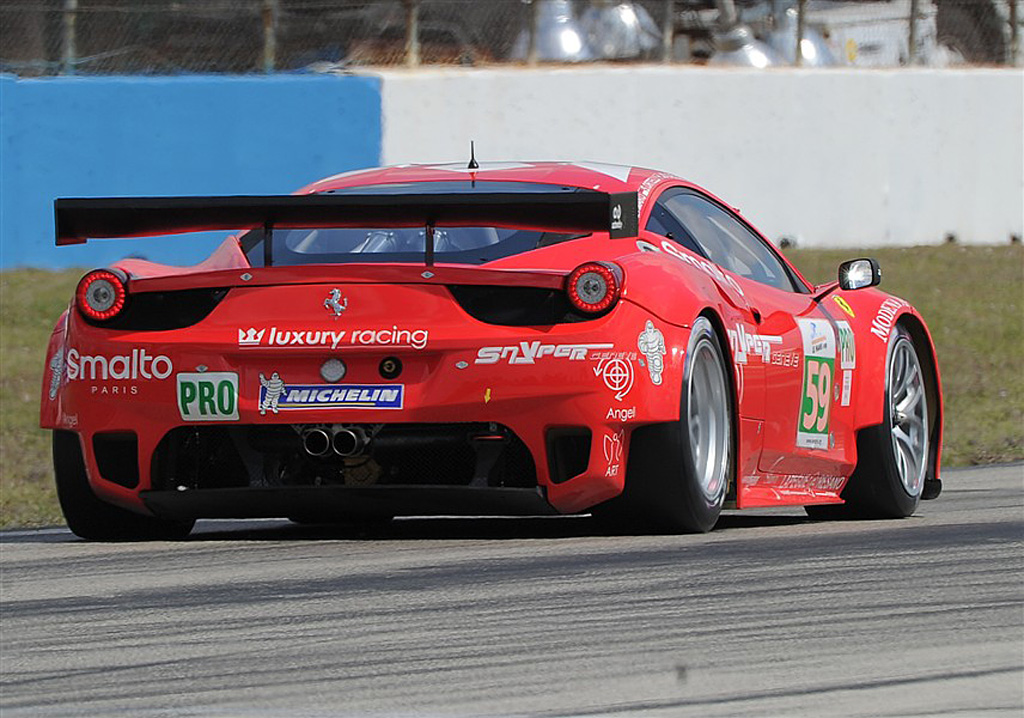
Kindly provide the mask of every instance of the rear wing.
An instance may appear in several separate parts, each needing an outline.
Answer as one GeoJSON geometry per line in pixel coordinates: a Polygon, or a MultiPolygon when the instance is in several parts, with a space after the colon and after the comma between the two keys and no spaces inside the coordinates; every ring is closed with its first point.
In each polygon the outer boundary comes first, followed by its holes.
{"type": "Polygon", "coordinates": [[[301,228],[345,227],[426,227],[432,240],[433,226],[508,226],[562,232],[608,232],[612,238],[635,237],[638,231],[638,205],[636,192],[614,193],[581,190],[573,192],[560,192],[413,194],[322,194],[270,196],[146,197],[100,198],[63,198],[55,200],[56,245],[84,244],[90,238],[127,238],[215,230],[266,229],[268,236],[272,227],[301,228]]]}

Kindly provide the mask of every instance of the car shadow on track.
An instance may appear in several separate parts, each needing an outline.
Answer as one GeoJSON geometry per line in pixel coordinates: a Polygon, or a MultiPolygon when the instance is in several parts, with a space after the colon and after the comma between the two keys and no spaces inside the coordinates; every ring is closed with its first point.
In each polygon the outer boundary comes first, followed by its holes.
{"type": "MultiPolygon", "coordinates": [[[[298,525],[284,520],[202,520],[183,542],[222,541],[305,541],[330,540],[375,541],[458,540],[565,539],[570,538],[649,535],[639,531],[612,531],[589,516],[501,517],[421,517],[403,518],[377,525],[341,524],[298,525]]],[[[808,524],[812,521],[803,514],[780,515],[776,514],[746,513],[723,515],[714,531],[719,532],[808,524]]],[[[65,528],[52,528],[0,532],[0,544],[40,543],[66,543],[82,541],[65,528]]]]}
{"type": "MultiPolygon", "coordinates": [[[[260,541],[305,540],[465,540],[555,539],[568,538],[647,535],[639,531],[612,531],[589,516],[561,516],[514,518],[471,517],[405,518],[378,525],[331,524],[299,525],[288,523],[232,528],[221,522],[213,526],[199,525],[188,540],[193,541],[243,540],[260,541]]],[[[804,524],[811,521],[804,515],[744,515],[723,515],[716,528],[715,532],[804,524]]]]}

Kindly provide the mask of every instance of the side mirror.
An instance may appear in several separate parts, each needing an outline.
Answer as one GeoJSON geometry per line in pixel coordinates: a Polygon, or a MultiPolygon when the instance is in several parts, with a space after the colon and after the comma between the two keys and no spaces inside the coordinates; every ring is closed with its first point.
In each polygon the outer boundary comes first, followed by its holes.
{"type": "Polygon", "coordinates": [[[878,285],[881,280],[881,270],[877,260],[870,258],[861,258],[842,262],[838,270],[838,279],[839,287],[844,290],[854,290],[878,285]]]}

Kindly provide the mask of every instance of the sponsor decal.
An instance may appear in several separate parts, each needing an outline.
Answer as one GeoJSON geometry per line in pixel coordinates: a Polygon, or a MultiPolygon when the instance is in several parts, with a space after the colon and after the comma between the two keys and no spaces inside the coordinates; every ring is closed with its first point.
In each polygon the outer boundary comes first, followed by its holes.
{"type": "Polygon", "coordinates": [[[840,361],[840,367],[842,371],[842,386],[840,398],[840,406],[850,406],[853,370],[856,366],[856,348],[854,331],[848,322],[839,320],[836,324],[838,338],[840,361]]]}
{"type": "Polygon", "coordinates": [[[795,368],[800,366],[800,354],[796,352],[772,352],[770,358],[770,364],[783,367],[791,367],[795,368]]]}
{"type": "Polygon", "coordinates": [[[620,470],[624,441],[625,431],[620,429],[617,433],[605,433],[603,440],[603,451],[607,467],[605,472],[605,476],[617,476],[620,470]]]}
{"type": "Polygon", "coordinates": [[[64,414],[61,419],[61,422],[64,428],[71,429],[77,428],[79,424],[79,418],[78,414],[64,414]]]}
{"type": "Polygon", "coordinates": [[[885,342],[887,342],[898,312],[905,304],[902,300],[890,297],[885,300],[880,306],[872,322],[870,332],[885,342]]]}
{"type": "Polygon", "coordinates": [[[479,349],[475,362],[477,364],[494,364],[506,359],[509,364],[533,364],[538,360],[549,357],[554,358],[566,358],[572,361],[579,361],[587,359],[589,351],[613,348],[613,343],[585,344],[543,344],[539,341],[529,342],[524,341],[515,346],[505,346],[483,347],[479,349]]]}
{"type": "Polygon", "coordinates": [[[637,249],[642,252],[661,251],[674,257],[698,269],[721,283],[728,285],[740,295],[745,296],[742,288],[734,278],[725,273],[715,264],[707,260],[688,254],[679,246],[667,239],[662,241],[660,249],[649,242],[642,240],[636,242],[637,249]]]}
{"type": "Polygon", "coordinates": [[[66,363],[68,381],[87,380],[97,381],[118,380],[164,380],[174,371],[171,359],[165,355],[149,355],[145,349],[133,349],[131,354],[110,356],[96,355],[83,355],[73,348],[68,351],[66,363]]]}
{"type": "Polygon", "coordinates": [[[750,332],[741,324],[737,324],[735,329],[726,329],[735,364],[747,364],[750,355],[760,357],[763,363],[770,363],[772,358],[771,348],[772,344],[781,344],[783,340],[782,336],[770,335],[763,335],[750,332]]]}
{"type": "Polygon", "coordinates": [[[661,331],[656,328],[651,320],[647,320],[644,328],[638,336],[638,347],[647,359],[647,366],[653,385],[661,385],[664,366],[663,358],[666,352],[664,337],[661,331]]]}
{"type": "Polygon", "coordinates": [[[842,487],[846,480],[844,476],[817,474],[803,474],[799,475],[792,475],[778,476],[774,485],[779,488],[804,489],[833,492],[837,491],[842,487]]]}
{"type": "Polygon", "coordinates": [[[176,375],[178,408],[182,419],[188,421],[222,421],[238,420],[238,374],[233,372],[211,372],[207,373],[180,373],[176,375]]]}
{"type": "Polygon", "coordinates": [[[849,317],[854,318],[855,314],[852,308],[843,296],[835,295],[832,295],[833,300],[849,317]]]}
{"type": "Polygon", "coordinates": [[[636,418],[637,413],[635,405],[631,407],[609,407],[606,416],[606,420],[612,420],[620,422],[625,422],[636,418]]]}
{"type": "Polygon", "coordinates": [[[347,298],[342,297],[340,289],[332,288],[324,302],[324,306],[335,318],[339,316],[347,309],[348,303],[347,298]]]}
{"type": "Polygon", "coordinates": [[[631,362],[621,358],[613,358],[600,361],[594,369],[595,375],[600,376],[607,388],[613,392],[616,400],[621,401],[632,389],[634,382],[634,370],[631,362]]]}
{"type": "Polygon", "coordinates": [[[621,230],[623,226],[622,219],[622,209],[621,204],[615,204],[612,210],[612,215],[611,230],[621,230]]]}
{"type": "Polygon", "coordinates": [[[268,380],[262,372],[258,377],[261,384],[259,407],[260,415],[265,415],[268,409],[274,413],[278,413],[278,403],[280,398],[284,393],[285,385],[278,372],[273,372],[268,380]]]}
{"type": "Polygon", "coordinates": [[[49,366],[51,373],[49,391],[49,398],[52,400],[56,398],[64,371],[64,361],[63,352],[62,350],[55,353],[51,359],[49,366]]]}
{"type": "Polygon", "coordinates": [[[402,409],[404,405],[404,384],[290,384],[283,381],[278,373],[274,371],[269,379],[260,373],[259,405],[261,414],[265,414],[268,410],[274,413],[287,410],[343,409],[402,409]]]}
{"type": "Polygon", "coordinates": [[[407,346],[418,350],[427,347],[429,332],[425,329],[408,329],[394,325],[390,328],[381,329],[333,330],[282,330],[274,326],[261,328],[238,329],[238,344],[239,348],[258,347],[329,347],[336,350],[340,345],[350,346],[379,346],[396,347],[407,346]]]}
{"type": "Polygon", "coordinates": [[[836,346],[835,333],[831,324],[825,320],[809,319],[797,319],[803,342],[804,365],[800,411],[798,422],[796,443],[798,447],[824,450],[829,448],[829,428],[836,346]]]}
{"type": "Polygon", "coordinates": [[[459,369],[465,369],[469,366],[468,362],[463,361],[459,361],[454,365],[459,369]]]}
{"type": "Polygon", "coordinates": [[[648,196],[655,186],[664,180],[673,177],[670,174],[662,172],[655,172],[643,181],[639,187],[637,192],[638,198],[638,208],[643,208],[648,196]]]}

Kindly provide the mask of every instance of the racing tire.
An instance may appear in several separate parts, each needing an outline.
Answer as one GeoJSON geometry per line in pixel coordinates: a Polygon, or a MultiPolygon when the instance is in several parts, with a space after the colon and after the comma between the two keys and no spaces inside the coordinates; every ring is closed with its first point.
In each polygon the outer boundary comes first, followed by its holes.
{"type": "Polygon", "coordinates": [[[702,533],[710,531],[718,521],[735,465],[734,424],[732,393],[725,355],[711,321],[702,316],[696,320],[691,331],[685,360],[678,421],[642,427],[633,432],[627,467],[625,489],[621,496],[595,511],[598,519],[617,528],[629,527],[644,533],[702,533]]]}
{"type": "Polygon", "coordinates": [[[97,541],[124,541],[179,540],[184,538],[192,531],[195,520],[169,520],[138,514],[102,501],[95,495],[89,484],[79,438],[75,432],[55,430],[52,437],[52,450],[58,499],[67,525],[72,532],[83,539],[97,541]]]}
{"type": "Polygon", "coordinates": [[[812,518],[904,518],[913,514],[921,500],[929,470],[930,434],[927,381],[917,347],[905,328],[898,325],[889,342],[886,364],[883,421],[880,425],[864,428],[858,434],[858,464],[842,494],[845,505],[809,506],[804,508],[812,518]]]}

